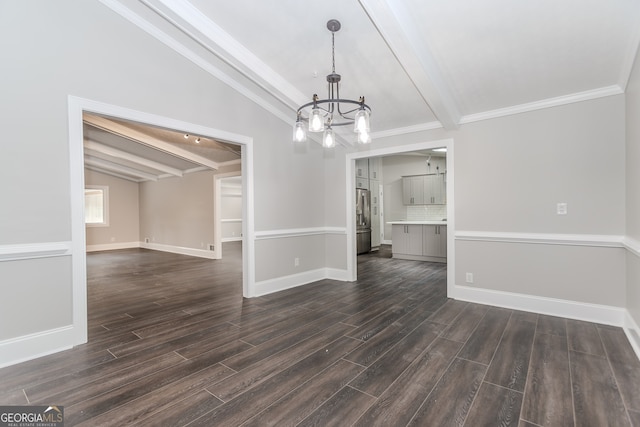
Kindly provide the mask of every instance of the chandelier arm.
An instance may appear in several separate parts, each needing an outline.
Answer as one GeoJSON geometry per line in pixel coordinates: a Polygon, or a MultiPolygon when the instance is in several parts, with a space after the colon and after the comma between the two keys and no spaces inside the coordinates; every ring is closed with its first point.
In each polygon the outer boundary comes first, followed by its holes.
{"type": "Polygon", "coordinates": [[[297,114],[301,114],[305,109],[312,106],[316,106],[322,110],[330,113],[330,110],[322,107],[322,104],[334,104],[338,105],[338,110],[340,104],[351,104],[358,105],[358,107],[340,114],[340,115],[347,114],[354,112],[362,107],[366,110],[371,114],[371,108],[367,105],[355,100],[334,98],[336,99],[326,99],[316,100],[305,104],[299,107],[296,112],[297,114]]]}

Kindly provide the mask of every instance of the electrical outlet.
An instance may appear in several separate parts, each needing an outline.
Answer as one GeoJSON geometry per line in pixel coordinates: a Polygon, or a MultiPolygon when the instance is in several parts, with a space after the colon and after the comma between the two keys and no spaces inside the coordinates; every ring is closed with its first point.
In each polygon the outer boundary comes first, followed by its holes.
{"type": "Polygon", "coordinates": [[[294,258],[294,266],[297,267],[299,266],[299,263],[300,261],[298,257],[294,258]]]}
{"type": "Polygon", "coordinates": [[[215,251],[215,246],[213,244],[209,244],[208,247],[210,251],[215,251]]]}
{"type": "Polygon", "coordinates": [[[568,211],[567,210],[567,203],[557,203],[557,214],[560,215],[566,215],[568,211]]]}
{"type": "Polygon", "coordinates": [[[146,238],[145,239],[145,243],[149,243],[150,239],[148,237],[146,238]]]}
{"type": "Polygon", "coordinates": [[[473,273],[468,273],[470,272],[466,273],[466,282],[469,283],[473,283],[474,279],[473,278],[473,273]]]}

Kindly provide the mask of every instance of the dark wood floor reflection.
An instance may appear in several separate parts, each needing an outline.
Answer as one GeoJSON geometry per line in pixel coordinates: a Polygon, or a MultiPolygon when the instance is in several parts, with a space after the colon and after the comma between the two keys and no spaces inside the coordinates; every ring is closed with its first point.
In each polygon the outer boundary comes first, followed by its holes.
{"type": "Polygon", "coordinates": [[[139,249],[89,254],[89,343],[73,349],[0,370],[0,404],[64,405],[67,426],[179,425],[208,426],[450,426],[640,426],[640,364],[620,328],[481,305],[446,299],[446,265],[389,259],[389,250],[358,257],[358,282],[348,283],[327,280],[259,298],[243,299],[239,243],[224,244],[225,258],[215,261],[139,249]]]}

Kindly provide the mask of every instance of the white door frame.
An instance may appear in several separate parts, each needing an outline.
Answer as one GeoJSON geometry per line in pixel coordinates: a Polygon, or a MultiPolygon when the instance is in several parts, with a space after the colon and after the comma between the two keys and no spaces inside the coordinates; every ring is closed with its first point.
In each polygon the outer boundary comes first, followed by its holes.
{"type": "Polygon", "coordinates": [[[87,342],[87,290],[86,267],[86,239],[84,217],[84,167],[83,126],[82,113],[89,112],[179,130],[241,145],[242,153],[241,165],[242,173],[243,201],[242,205],[243,213],[243,296],[250,297],[255,291],[254,195],[253,170],[253,138],[153,114],[73,96],[68,96],[68,103],[71,220],[72,297],[73,309],[73,346],[87,342]]]}
{"type": "Polygon", "coordinates": [[[356,226],[355,207],[355,159],[386,156],[441,147],[447,148],[446,162],[447,168],[447,183],[446,187],[447,201],[447,295],[453,295],[455,283],[455,254],[454,181],[454,148],[453,139],[444,139],[384,148],[374,149],[367,151],[350,153],[346,154],[346,213],[347,235],[347,281],[357,281],[356,226]]]}

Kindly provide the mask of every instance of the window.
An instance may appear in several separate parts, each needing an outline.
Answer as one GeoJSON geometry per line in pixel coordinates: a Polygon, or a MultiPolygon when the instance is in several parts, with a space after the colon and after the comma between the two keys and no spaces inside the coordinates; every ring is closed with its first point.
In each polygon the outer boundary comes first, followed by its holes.
{"type": "Polygon", "coordinates": [[[85,224],[88,226],[109,226],[108,215],[108,186],[85,186],[85,224]]]}

